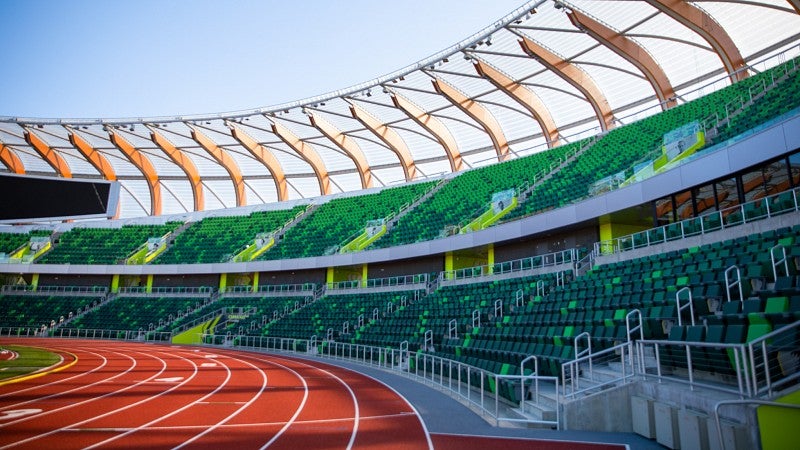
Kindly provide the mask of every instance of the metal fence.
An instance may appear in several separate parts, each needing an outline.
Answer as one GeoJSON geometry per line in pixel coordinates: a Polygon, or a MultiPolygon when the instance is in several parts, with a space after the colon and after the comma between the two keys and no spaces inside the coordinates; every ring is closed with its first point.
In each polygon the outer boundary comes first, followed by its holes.
{"type": "Polygon", "coordinates": [[[594,251],[596,255],[608,255],[637,249],[700,235],[778,216],[784,214],[798,211],[798,193],[800,189],[794,189],[729,208],[655,228],[616,238],[595,243],[594,251]]]}

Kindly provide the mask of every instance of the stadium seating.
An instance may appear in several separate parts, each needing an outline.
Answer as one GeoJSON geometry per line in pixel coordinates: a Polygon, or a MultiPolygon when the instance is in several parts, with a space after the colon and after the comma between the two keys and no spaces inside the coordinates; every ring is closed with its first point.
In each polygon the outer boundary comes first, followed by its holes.
{"type": "Polygon", "coordinates": [[[566,154],[573,152],[585,142],[580,141],[575,143],[562,146],[547,151],[502,163],[467,171],[452,180],[441,189],[403,218],[399,222],[389,233],[374,243],[372,248],[384,248],[434,239],[440,236],[447,226],[455,226],[464,221],[468,221],[487,209],[493,194],[510,189],[516,189],[532,180],[533,176],[546,170],[566,154]]]}
{"type": "Polygon", "coordinates": [[[62,296],[45,294],[43,295],[0,295],[0,327],[27,327],[38,328],[44,325],[50,327],[52,321],[59,323],[61,318],[68,319],[71,314],[76,314],[88,306],[99,301],[99,296],[62,296]]]}
{"type": "Polygon", "coordinates": [[[35,231],[28,233],[0,233],[0,253],[9,254],[18,249],[23,245],[29,242],[31,237],[36,236],[46,236],[52,234],[48,231],[35,231]]]}
{"type": "Polygon", "coordinates": [[[179,226],[180,222],[170,222],[164,225],[125,225],[119,228],[85,228],[77,227],[60,235],[57,239],[57,243],[52,250],[41,257],[36,263],[51,264],[119,264],[133,251],[153,237],[160,237],[170,232],[179,226]]]}
{"type": "Polygon", "coordinates": [[[184,325],[193,323],[206,316],[225,308],[227,313],[214,332],[218,334],[232,333],[237,334],[260,335],[264,325],[273,320],[275,310],[282,316],[287,308],[294,309],[296,304],[304,304],[307,297],[300,296],[276,297],[254,294],[245,296],[239,295],[231,297],[224,297],[197,310],[187,316],[172,323],[171,328],[176,329],[184,325]],[[238,311],[235,318],[231,311],[238,311]]]}
{"type": "Polygon", "coordinates": [[[337,198],[323,204],[309,216],[288,231],[277,245],[259,258],[273,260],[317,256],[337,250],[339,245],[345,244],[348,238],[353,238],[364,231],[367,221],[386,218],[422,195],[433,186],[433,182],[422,182],[395,188],[386,189],[374,194],[337,198]]]}
{"type": "Polygon", "coordinates": [[[328,336],[328,330],[331,329],[335,339],[345,341],[358,341],[363,328],[359,326],[359,317],[363,315],[364,327],[372,322],[374,311],[378,310],[381,317],[387,313],[387,304],[393,304],[392,308],[399,308],[403,301],[414,298],[414,291],[392,291],[390,292],[373,292],[365,294],[341,294],[324,296],[313,303],[295,311],[275,322],[269,324],[264,330],[264,336],[289,337],[303,339],[308,339],[315,334],[321,341],[328,336]],[[348,323],[349,329],[343,329],[343,323],[348,323]]]}
{"type": "MultiPolygon", "coordinates": [[[[703,97],[633,123],[613,129],[603,136],[574,162],[561,170],[535,190],[529,200],[502,219],[506,221],[560,207],[588,197],[593,183],[619,173],[623,180],[633,175],[634,165],[654,156],[654,151],[660,148],[664,134],[694,121],[702,121],[712,115],[726,117],[725,112],[735,100],[749,97],[751,87],[762,86],[763,81],[769,79],[776,70],[781,71],[779,67],[754,76],[703,97]]],[[[748,107],[748,111],[757,109],[759,114],[740,113],[713,142],[720,142],[764,121],[798,104],[796,85],[799,73],[795,73],[786,81],[771,89],[769,94],[748,107]],[[794,100],[790,103],[784,100],[790,97],[794,100]]]]}
{"type": "Polygon", "coordinates": [[[200,308],[203,301],[195,297],[172,296],[166,297],[146,296],[127,297],[119,296],[70,323],[70,328],[89,329],[122,330],[169,331],[171,323],[178,318],[200,308]]]}
{"type": "Polygon", "coordinates": [[[228,260],[237,253],[245,246],[251,243],[259,233],[269,233],[275,231],[303,210],[305,206],[301,205],[290,209],[258,212],[254,212],[247,216],[210,217],[193,224],[178,236],[167,251],[153,261],[157,264],[217,263],[228,260]]]}

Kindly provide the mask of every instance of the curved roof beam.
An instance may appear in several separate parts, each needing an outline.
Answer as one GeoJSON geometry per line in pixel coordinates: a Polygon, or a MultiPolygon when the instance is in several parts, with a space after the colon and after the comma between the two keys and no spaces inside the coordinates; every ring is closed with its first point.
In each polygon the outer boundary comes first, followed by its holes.
{"type": "Polygon", "coordinates": [[[663,110],[673,107],[677,104],[675,97],[675,92],[665,72],[646,50],[633,40],[586,15],[573,9],[567,13],[568,19],[578,28],[584,31],[590,36],[632,64],[643,73],[653,88],[663,110]]]}
{"type": "Polygon", "coordinates": [[[311,125],[318,129],[322,134],[348,155],[355,165],[360,177],[361,183],[363,189],[371,188],[373,184],[371,168],[363,152],[357,143],[321,117],[314,114],[310,111],[306,111],[310,121],[311,125]]]}
{"type": "Polygon", "coordinates": [[[231,121],[226,121],[225,123],[231,131],[232,136],[244,147],[252,154],[254,158],[267,168],[272,177],[276,187],[278,201],[283,201],[288,200],[288,194],[286,177],[281,164],[272,153],[231,121]]]}
{"type": "Polygon", "coordinates": [[[285,143],[291,147],[299,156],[311,166],[318,180],[320,189],[320,195],[328,195],[330,192],[330,178],[326,166],[315,149],[309,144],[305,142],[298,137],[285,126],[277,122],[271,122],[273,132],[285,143]]]}
{"type": "Polygon", "coordinates": [[[551,148],[559,145],[560,139],[557,128],[548,108],[544,104],[537,94],[526,87],[514,81],[501,72],[485,62],[475,58],[474,66],[478,74],[490,81],[493,85],[503,92],[529,111],[540,126],[549,148],[551,148]]]}
{"type": "Polygon", "coordinates": [[[521,35],[520,45],[524,51],[575,88],[588,100],[594,110],[603,131],[613,128],[613,113],[605,96],[591,77],[580,68],[526,37],[521,35]]]}
{"type": "Polygon", "coordinates": [[[787,0],[791,5],[795,11],[796,13],[800,14],[800,0],[787,0]]]}
{"type": "Polygon", "coordinates": [[[355,118],[371,132],[393,152],[397,155],[404,173],[406,182],[417,178],[417,171],[415,162],[408,147],[400,135],[393,129],[378,120],[361,107],[352,102],[348,102],[351,114],[355,118]]]}
{"type": "Polygon", "coordinates": [[[484,106],[469,98],[442,80],[435,77],[432,81],[435,90],[446,98],[455,106],[466,114],[480,125],[489,136],[495,148],[498,157],[498,161],[502,162],[508,158],[509,150],[509,146],[500,126],[496,119],[484,106]]]}
{"type": "Polygon", "coordinates": [[[143,175],[148,185],[151,200],[150,209],[150,214],[156,216],[162,214],[162,204],[161,187],[158,174],[150,161],[146,156],[118,134],[109,128],[108,132],[111,141],[143,175]]]}
{"type": "Polygon", "coordinates": [[[53,148],[49,146],[40,138],[28,128],[24,128],[24,138],[61,177],[68,178],[72,178],[72,172],[67,163],[53,148]]]}
{"type": "Polygon", "coordinates": [[[390,95],[395,106],[406,114],[412,120],[432,135],[444,149],[449,161],[452,173],[462,170],[463,166],[462,158],[456,142],[450,131],[439,119],[424,111],[411,101],[401,96],[393,91],[390,95]]]}
{"type": "Polygon", "coordinates": [[[152,125],[146,125],[150,131],[151,139],[160,149],[166,153],[169,158],[183,170],[189,180],[192,190],[194,201],[194,211],[202,211],[204,208],[204,195],[202,181],[196,166],[189,157],[158,132],[152,125]]]}
{"type": "Polygon", "coordinates": [[[649,4],[699,35],[712,47],[721,60],[733,83],[747,77],[747,71],[739,69],[745,68],[745,62],[740,52],[730,36],[709,14],[685,1],[679,0],[644,0],[649,4]]]}
{"type": "Polygon", "coordinates": [[[6,144],[0,143],[0,161],[11,171],[16,174],[25,174],[25,170],[24,165],[20,159],[6,144]]]}
{"type": "Polygon", "coordinates": [[[194,126],[187,123],[186,125],[190,128],[192,138],[221,165],[228,173],[233,183],[237,206],[246,206],[247,203],[243,179],[238,165],[234,159],[224,150],[194,126]]]}
{"type": "Polygon", "coordinates": [[[114,170],[112,166],[104,156],[97,151],[71,127],[65,125],[65,128],[68,132],[68,136],[69,140],[98,172],[101,173],[106,180],[115,181],[117,178],[114,170]]]}

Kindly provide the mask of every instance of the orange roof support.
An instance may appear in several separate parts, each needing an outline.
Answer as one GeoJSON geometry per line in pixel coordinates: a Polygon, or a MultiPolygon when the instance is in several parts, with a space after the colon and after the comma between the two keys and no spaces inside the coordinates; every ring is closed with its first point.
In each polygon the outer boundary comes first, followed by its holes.
{"type": "Polygon", "coordinates": [[[395,130],[382,123],[362,108],[354,103],[350,102],[349,105],[352,116],[356,119],[386,145],[390,150],[396,154],[403,170],[406,181],[414,180],[417,176],[416,171],[416,166],[410,151],[405,142],[395,130]]]}
{"type": "Polygon", "coordinates": [[[795,11],[796,13],[800,14],[800,0],[787,0],[791,5],[795,11]]]}
{"type": "Polygon", "coordinates": [[[308,116],[312,126],[316,127],[322,134],[348,155],[355,165],[360,177],[362,188],[369,188],[373,185],[371,169],[369,164],[363,152],[360,147],[354,140],[320,117],[309,112],[308,116]]]}
{"type": "Polygon", "coordinates": [[[176,147],[168,140],[155,130],[153,126],[147,126],[151,133],[151,139],[160,149],[166,153],[169,158],[183,170],[190,182],[194,199],[194,211],[202,211],[204,208],[204,192],[201,178],[195,165],[189,157],[182,151],[176,147]]]}
{"type": "Polygon", "coordinates": [[[84,139],[68,126],[65,127],[69,133],[68,136],[69,140],[99,173],[107,180],[114,181],[117,179],[114,169],[105,157],[97,151],[84,139]]]}
{"type": "Polygon", "coordinates": [[[15,153],[11,151],[10,147],[0,142],[0,161],[11,171],[16,174],[25,174],[25,169],[23,164],[19,157],[15,153]]]}
{"type": "Polygon", "coordinates": [[[233,183],[237,206],[246,206],[246,196],[244,188],[245,187],[242,175],[238,165],[234,159],[224,150],[204,134],[196,127],[188,124],[187,124],[191,130],[192,138],[202,146],[228,173],[233,183]]]}
{"type": "Polygon", "coordinates": [[[271,175],[275,184],[277,193],[278,201],[283,201],[288,200],[288,194],[286,177],[281,164],[270,151],[230,121],[225,121],[231,132],[233,137],[252,154],[254,158],[267,168],[271,175]]]}
{"type": "Polygon", "coordinates": [[[148,185],[151,201],[150,210],[150,214],[156,216],[162,214],[162,206],[161,187],[159,181],[159,176],[150,160],[141,152],[134,147],[126,140],[109,128],[108,132],[111,141],[127,158],[143,175],[148,185]]]}
{"type": "Polygon", "coordinates": [[[567,14],[573,25],[582,30],[599,42],[632,64],[643,73],[653,88],[664,110],[676,106],[675,92],[663,69],[644,48],[631,39],[580,12],[573,10],[567,14]]]}
{"type": "Polygon", "coordinates": [[[744,71],[736,72],[746,66],[745,62],[740,52],[730,36],[720,24],[713,19],[710,15],[686,1],[680,0],[645,0],[651,5],[696,33],[706,40],[717,54],[733,82],[746,78],[748,74],[744,71]]]}
{"type": "Polygon", "coordinates": [[[65,178],[72,178],[71,170],[66,162],[52,147],[48,146],[45,142],[29,129],[25,128],[24,135],[25,139],[59,175],[65,178]]]}
{"type": "Polygon", "coordinates": [[[501,72],[485,62],[476,59],[474,65],[478,74],[485,78],[500,90],[510,97],[519,104],[528,110],[540,126],[549,148],[559,145],[560,138],[556,125],[549,110],[535,93],[526,87],[516,82],[501,72]]]}
{"type": "Polygon", "coordinates": [[[489,136],[495,148],[498,157],[498,161],[502,161],[506,160],[509,154],[509,145],[499,124],[494,116],[483,106],[474,100],[470,99],[450,85],[440,79],[432,79],[433,85],[436,91],[445,97],[455,106],[466,114],[480,125],[489,136]]]}
{"type": "Polygon", "coordinates": [[[451,171],[456,172],[462,170],[463,164],[461,155],[456,142],[450,131],[439,119],[424,111],[414,103],[396,93],[392,93],[391,96],[394,105],[425,130],[432,134],[443,148],[448,158],[451,167],[451,171]]]}
{"type": "Polygon", "coordinates": [[[298,137],[286,127],[281,124],[276,122],[272,122],[272,127],[273,131],[279,138],[293,149],[304,160],[311,166],[318,180],[321,195],[326,195],[330,193],[330,179],[325,165],[314,148],[309,144],[305,142],[298,137]]]}
{"type": "Polygon", "coordinates": [[[538,44],[523,36],[519,43],[523,50],[542,64],[582,93],[589,102],[594,110],[603,131],[613,128],[613,114],[605,96],[590,76],[578,67],[538,44]]]}

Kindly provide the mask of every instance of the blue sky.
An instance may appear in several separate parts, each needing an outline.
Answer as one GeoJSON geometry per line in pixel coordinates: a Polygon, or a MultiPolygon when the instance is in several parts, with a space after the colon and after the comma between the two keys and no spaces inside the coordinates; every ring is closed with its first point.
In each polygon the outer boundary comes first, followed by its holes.
{"type": "Polygon", "coordinates": [[[256,108],[318,95],[346,87],[392,72],[464,39],[523,4],[524,0],[405,0],[394,2],[375,0],[236,1],[178,0],[98,0],[92,1],[0,0],[0,116],[57,118],[142,117],[223,112],[256,108]]]}

